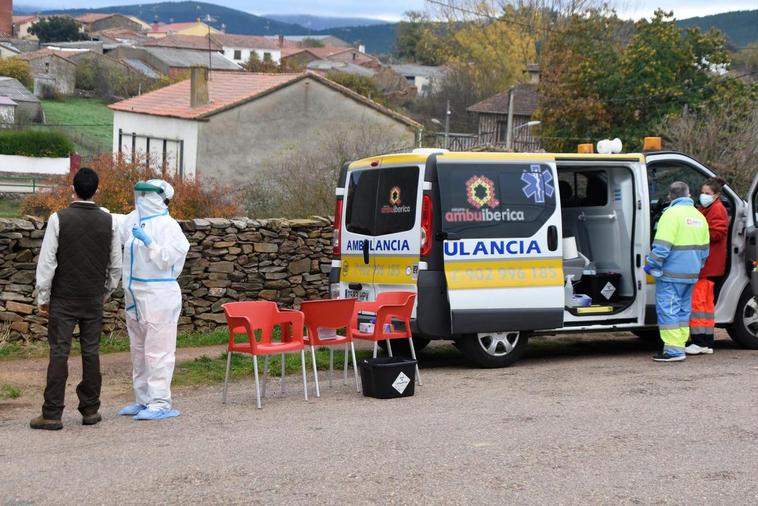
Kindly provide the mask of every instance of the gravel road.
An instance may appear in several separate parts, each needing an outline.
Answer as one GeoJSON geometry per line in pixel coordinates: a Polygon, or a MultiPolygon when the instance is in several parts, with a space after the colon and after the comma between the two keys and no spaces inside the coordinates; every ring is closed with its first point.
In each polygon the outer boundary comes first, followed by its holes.
{"type": "MultiPolygon", "coordinates": [[[[297,375],[289,378],[286,396],[279,396],[277,381],[271,382],[263,410],[256,410],[251,380],[232,384],[228,405],[221,405],[221,386],[177,390],[174,404],[184,412],[179,418],[155,422],[136,422],[114,414],[129,397],[124,382],[108,381],[102,411],[106,420],[95,427],[82,427],[76,410],[67,409],[62,432],[30,431],[27,421],[39,412],[38,397],[0,404],[0,504],[22,504],[251,503],[532,504],[758,504],[758,352],[737,349],[728,341],[720,341],[715,356],[690,358],[685,363],[657,364],[649,359],[654,349],[625,334],[559,338],[560,345],[540,345],[513,368],[497,370],[472,369],[455,353],[428,353],[422,365],[423,384],[412,398],[385,401],[365,398],[338,382],[331,390],[322,381],[322,398],[304,402],[297,375]]],[[[7,363],[0,363],[0,382],[7,363]]]]}

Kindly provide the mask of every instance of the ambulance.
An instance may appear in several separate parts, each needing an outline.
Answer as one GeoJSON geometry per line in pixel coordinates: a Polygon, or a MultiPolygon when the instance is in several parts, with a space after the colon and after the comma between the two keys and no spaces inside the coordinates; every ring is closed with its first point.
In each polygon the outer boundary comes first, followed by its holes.
{"type": "MultiPolygon", "coordinates": [[[[642,154],[594,153],[591,145],[574,154],[420,151],[371,157],[342,166],[336,191],[335,229],[330,283],[331,297],[372,300],[385,291],[414,291],[417,295],[412,326],[416,350],[436,339],[452,340],[474,364],[483,367],[508,367],[523,355],[530,336],[575,332],[629,331],[645,338],[657,337],[654,280],[642,270],[672,181],[685,181],[696,196],[705,180],[716,174],[699,161],[682,153],[661,150],[659,138],[646,138],[642,154]]],[[[758,285],[756,233],[758,194],[755,181],[746,200],[726,185],[722,197],[731,219],[726,273],[716,284],[716,322],[741,346],[758,350],[758,285]]]]}

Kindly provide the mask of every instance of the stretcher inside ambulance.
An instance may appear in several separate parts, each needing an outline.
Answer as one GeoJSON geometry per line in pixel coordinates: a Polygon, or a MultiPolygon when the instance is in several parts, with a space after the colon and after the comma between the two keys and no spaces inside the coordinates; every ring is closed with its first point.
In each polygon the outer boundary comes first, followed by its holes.
{"type": "MultiPolygon", "coordinates": [[[[331,279],[333,296],[373,300],[379,292],[405,290],[418,292],[413,328],[416,347],[422,347],[432,339],[452,339],[475,364],[492,367],[510,365],[522,355],[529,335],[577,331],[628,330],[649,338],[655,331],[654,282],[642,269],[669,184],[676,180],[686,181],[695,193],[712,172],[689,156],[657,150],[639,154],[604,154],[456,153],[425,151],[365,159],[343,166],[338,187],[334,257],[331,279]]],[[[727,187],[722,194],[731,218],[730,257],[726,275],[719,282],[716,319],[742,345],[758,348],[758,313],[750,286],[751,260],[758,255],[748,247],[755,242],[755,187],[748,203],[727,187]]]]}

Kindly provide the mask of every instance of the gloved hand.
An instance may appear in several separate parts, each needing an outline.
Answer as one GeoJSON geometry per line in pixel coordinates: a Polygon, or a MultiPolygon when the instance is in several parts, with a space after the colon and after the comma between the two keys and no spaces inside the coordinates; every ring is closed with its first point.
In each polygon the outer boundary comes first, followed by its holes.
{"type": "Polygon", "coordinates": [[[140,227],[134,226],[132,229],[132,233],[135,238],[143,242],[145,246],[149,246],[152,242],[152,240],[148,234],[140,227]]]}
{"type": "Polygon", "coordinates": [[[645,265],[643,268],[644,271],[649,275],[653,276],[653,272],[654,268],[649,264],[645,264],[645,265]]]}

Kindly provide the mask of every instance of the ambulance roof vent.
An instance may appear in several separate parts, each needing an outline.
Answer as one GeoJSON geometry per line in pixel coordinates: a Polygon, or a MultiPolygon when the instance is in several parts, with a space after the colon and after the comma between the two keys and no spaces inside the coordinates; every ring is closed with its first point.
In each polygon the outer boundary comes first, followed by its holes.
{"type": "Polygon", "coordinates": [[[417,148],[412,150],[412,154],[420,154],[424,155],[441,154],[448,153],[450,150],[439,148],[417,148]]]}

